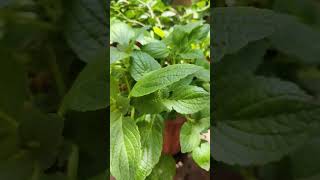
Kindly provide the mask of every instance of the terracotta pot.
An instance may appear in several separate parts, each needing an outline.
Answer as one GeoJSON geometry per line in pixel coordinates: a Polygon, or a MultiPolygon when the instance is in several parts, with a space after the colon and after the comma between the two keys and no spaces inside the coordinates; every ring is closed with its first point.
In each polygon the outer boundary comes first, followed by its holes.
{"type": "Polygon", "coordinates": [[[176,119],[172,120],[166,120],[165,123],[164,133],[163,140],[163,148],[162,152],[165,154],[170,155],[174,155],[180,152],[181,147],[180,146],[180,130],[182,126],[186,120],[184,117],[178,116],[176,119]]]}

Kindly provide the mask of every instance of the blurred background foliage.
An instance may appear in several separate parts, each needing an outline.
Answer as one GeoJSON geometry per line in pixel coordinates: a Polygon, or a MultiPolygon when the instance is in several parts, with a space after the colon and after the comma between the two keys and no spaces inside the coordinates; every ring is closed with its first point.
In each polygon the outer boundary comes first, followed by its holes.
{"type": "MultiPolygon", "coordinates": [[[[245,166],[235,165],[214,161],[213,168],[213,179],[226,180],[318,180],[320,177],[320,163],[316,152],[320,152],[319,143],[319,128],[315,124],[312,138],[306,141],[304,145],[295,151],[276,161],[263,165],[251,165],[245,166]]],[[[258,68],[254,75],[279,78],[283,80],[292,82],[309,94],[314,97],[316,102],[319,102],[320,93],[320,57],[312,57],[319,60],[310,64],[303,58],[299,60],[295,57],[278,51],[269,47],[263,57],[263,63],[258,68]]],[[[221,7],[232,7],[247,6],[265,9],[270,9],[278,13],[291,15],[297,18],[301,22],[320,34],[320,1],[316,0],[216,0],[210,8],[221,7]]],[[[246,62],[243,57],[249,57],[255,53],[253,48],[258,46],[254,44],[250,48],[248,47],[248,56],[242,53],[235,53],[227,59],[242,60],[244,61],[230,68],[236,69],[250,66],[250,62],[246,62]]],[[[290,38],[304,38],[308,34],[296,34],[290,38]]],[[[314,46],[314,42],[310,41],[310,45],[304,45],[305,48],[319,48],[314,46]]],[[[216,66],[213,63],[213,69],[223,66],[216,66]]],[[[212,77],[214,83],[216,77],[212,77]]],[[[272,88],[276,89],[279,87],[275,86],[272,88]]],[[[219,97],[219,90],[216,95],[219,97]]],[[[319,118],[316,114],[314,118],[319,118]]],[[[238,74],[239,78],[242,75],[238,74]]],[[[214,141],[214,136],[211,141],[214,141]]],[[[227,60],[226,58],[221,61],[227,60]]]]}
{"type": "MultiPolygon", "coordinates": [[[[93,9],[95,15],[102,17],[102,21],[107,22],[105,11],[98,11],[106,8],[106,2],[98,0],[89,1],[75,0],[70,1],[56,0],[0,0],[0,114],[0,179],[7,180],[18,180],[35,179],[43,180],[86,179],[107,179],[104,176],[107,168],[108,160],[108,140],[106,131],[107,127],[107,113],[105,108],[83,112],[67,109],[61,109],[61,105],[67,93],[80,72],[88,65],[76,50],[75,46],[69,42],[70,37],[67,33],[67,27],[70,27],[70,14],[75,12],[75,7],[79,9],[79,4],[89,10],[93,9]]],[[[79,47],[87,42],[86,36],[77,36],[79,47]]],[[[85,95],[80,93],[78,97],[80,105],[85,95]]],[[[100,49],[97,45],[90,41],[92,49],[100,49]]],[[[107,32],[106,26],[102,26],[103,34],[107,32]]],[[[84,21],[83,26],[93,26],[84,21]]],[[[104,91],[100,94],[105,95],[108,91],[104,91]]],[[[72,25],[74,32],[77,27],[72,25]]],[[[106,35],[99,38],[106,39],[106,35]]],[[[80,12],[86,15],[86,11],[80,12]]],[[[74,17],[71,21],[77,21],[74,17]]],[[[95,61],[95,57],[89,60],[95,61]]],[[[96,24],[93,28],[98,29],[96,24]]],[[[86,48],[83,52],[88,52],[86,48]]],[[[79,19],[81,14],[77,15],[79,19]]]]}

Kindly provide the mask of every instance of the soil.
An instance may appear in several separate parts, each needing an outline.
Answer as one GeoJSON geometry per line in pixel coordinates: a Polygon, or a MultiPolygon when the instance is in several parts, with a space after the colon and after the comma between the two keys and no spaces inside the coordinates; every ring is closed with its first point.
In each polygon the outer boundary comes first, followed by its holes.
{"type": "Polygon", "coordinates": [[[193,160],[190,154],[178,154],[176,157],[176,162],[177,160],[176,167],[177,167],[176,171],[176,175],[174,179],[175,180],[209,180],[210,178],[210,173],[200,168],[193,160]]]}
{"type": "MultiPolygon", "coordinates": [[[[179,153],[176,156],[175,154],[176,164],[176,174],[173,180],[210,180],[210,173],[202,169],[193,161],[191,156],[187,154],[183,154],[179,153]]],[[[110,180],[115,180],[115,178],[111,177],[110,176],[110,180]]]]}

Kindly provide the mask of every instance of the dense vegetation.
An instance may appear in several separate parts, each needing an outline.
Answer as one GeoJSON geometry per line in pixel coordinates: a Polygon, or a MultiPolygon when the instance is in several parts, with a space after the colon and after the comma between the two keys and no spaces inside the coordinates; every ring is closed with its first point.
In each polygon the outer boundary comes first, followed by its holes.
{"type": "Polygon", "coordinates": [[[176,163],[173,156],[180,152],[189,153],[198,166],[208,171],[210,167],[210,145],[207,138],[202,138],[203,134],[208,132],[210,120],[210,67],[209,36],[210,26],[206,22],[205,17],[210,5],[208,1],[201,1],[189,7],[172,7],[159,0],[135,0],[131,1],[111,1],[110,50],[110,139],[110,172],[117,180],[142,179],[173,179],[176,173],[176,163]]]}
{"type": "Polygon", "coordinates": [[[14,1],[6,0],[0,2],[0,58],[0,179],[5,180],[83,180],[102,180],[107,178],[108,153],[107,114],[106,108],[108,104],[107,85],[106,37],[107,31],[106,2],[102,0],[94,0],[90,1],[78,0],[67,1],[59,0],[34,0],[14,1]]]}
{"type": "Polygon", "coordinates": [[[212,28],[214,36],[211,43],[213,51],[213,75],[211,79],[215,85],[213,97],[214,106],[212,114],[213,118],[211,125],[212,134],[211,153],[214,160],[214,178],[221,180],[226,179],[293,180],[320,179],[319,159],[315,152],[319,152],[319,125],[320,115],[319,96],[320,32],[319,25],[320,5],[318,1],[312,0],[265,0],[261,1],[247,0],[218,0],[211,12],[212,20],[212,28]]]}

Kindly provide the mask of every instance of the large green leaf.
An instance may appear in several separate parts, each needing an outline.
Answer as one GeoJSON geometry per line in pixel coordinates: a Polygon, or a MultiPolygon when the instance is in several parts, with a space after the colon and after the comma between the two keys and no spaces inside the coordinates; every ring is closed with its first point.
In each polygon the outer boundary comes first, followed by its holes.
{"type": "Polygon", "coordinates": [[[65,97],[63,101],[63,106],[62,104],[64,110],[70,109],[78,111],[88,111],[106,108],[109,103],[108,94],[109,90],[107,80],[107,61],[104,59],[99,59],[98,61],[94,61],[87,64],[85,68],[80,73],[69,91],[65,97]]]}
{"type": "Polygon", "coordinates": [[[197,86],[193,86],[189,85],[190,86],[182,86],[178,88],[173,91],[171,96],[165,99],[160,100],[168,110],[174,110],[182,114],[191,114],[197,112],[206,107],[209,106],[210,102],[210,94],[202,88],[197,86]]]}
{"type": "Polygon", "coordinates": [[[155,118],[150,121],[151,122],[144,121],[138,124],[139,129],[141,137],[142,154],[142,158],[140,162],[139,168],[136,174],[136,179],[139,180],[144,180],[151,172],[153,168],[158,162],[160,158],[162,150],[163,136],[162,138],[163,128],[163,122],[156,118],[156,116],[154,115],[155,118]]]}
{"type": "Polygon", "coordinates": [[[314,100],[294,84],[276,79],[250,76],[245,76],[238,78],[232,76],[223,82],[217,80],[216,91],[221,93],[216,98],[214,107],[217,107],[214,113],[216,118],[215,126],[213,126],[212,155],[216,160],[232,164],[248,165],[255,164],[263,164],[280,159],[302,145],[308,137],[310,133],[310,129],[315,121],[319,120],[320,106],[312,101],[314,100]]]}
{"type": "Polygon", "coordinates": [[[277,14],[270,10],[253,8],[254,7],[229,7],[225,8],[213,8],[212,13],[213,32],[214,36],[213,41],[213,46],[214,52],[213,56],[215,61],[220,60],[225,54],[229,54],[237,52],[240,49],[245,46],[250,42],[262,39],[271,35],[287,21],[287,17],[282,15],[277,14]]]}
{"type": "Polygon", "coordinates": [[[141,157],[141,147],[140,136],[138,128],[133,120],[129,118],[120,117],[119,119],[110,122],[110,171],[113,176],[118,180],[134,180],[140,163],[141,157]]]}
{"type": "Polygon", "coordinates": [[[132,53],[132,62],[130,68],[130,72],[132,77],[137,81],[138,81],[146,74],[150,72],[161,68],[160,64],[152,57],[148,54],[141,51],[136,51],[132,53]]]}
{"type": "Polygon", "coordinates": [[[136,97],[143,96],[151,93],[170,85],[188,76],[189,75],[199,71],[200,67],[195,65],[187,64],[176,64],[178,65],[173,65],[153,71],[148,74],[144,76],[136,83],[131,92],[131,96],[136,97]]]}
{"type": "Polygon", "coordinates": [[[102,55],[106,57],[107,39],[108,30],[107,29],[108,25],[107,23],[108,21],[106,15],[106,2],[103,0],[73,0],[70,4],[70,9],[66,13],[67,17],[67,21],[65,30],[65,34],[68,42],[73,49],[77,53],[81,60],[88,62],[95,60],[98,56],[102,55]]]}
{"type": "Polygon", "coordinates": [[[274,33],[270,38],[272,43],[275,48],[289,55],[296,57],[301,62],[309,64],[319,64],[320,62],[318,57],[320,56],[320,32],[304,24],[293,18],[291,18],[286,22],[284,26],[274,33]]]}
{"type": "Polygon", "coordinates": [[[159,162],[158,163],[152,171],[152,173],[147,178],[147,180],[161,180],[166,179],[170,180],[173,179],[176,173],[176,171],[175,160],[170,156],[162,155],[159,162]]]}
{"type": "Polygon", "coordinates": [[[240,50],[236,53],[224,56],[223,60],[218,62],[214,63],[215,70],[214,73],[214,77],[218,79],[219,78],[223,78],[228,75],[237,74],[253,74],[257,69],[259,65],[263,62],[263,58],[266,53],[267,49],[269,45],[266,41],[263,40],[259,41],[250,43],[245,47],[240,50]]]}

